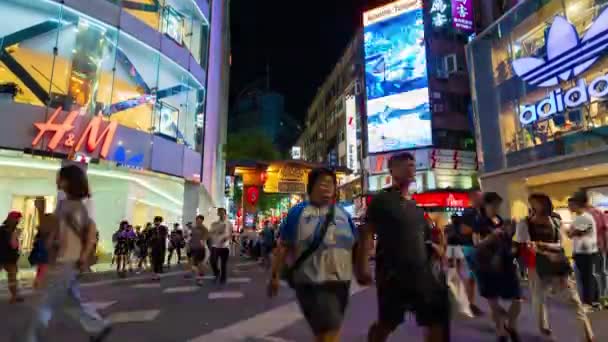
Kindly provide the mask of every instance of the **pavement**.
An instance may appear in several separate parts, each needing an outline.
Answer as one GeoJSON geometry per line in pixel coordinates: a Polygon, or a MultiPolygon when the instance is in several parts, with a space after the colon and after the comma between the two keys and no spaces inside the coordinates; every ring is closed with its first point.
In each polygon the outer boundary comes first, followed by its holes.
{"type": "MultiPolygon", "coordinates": [[[[150,274],[132,275],[125,279],[118,279],[114,274],[106,273],[83,281],[82,290],[84,301],[98,308],[100,312],[114,323],[114,329],[107,341],[152,342],[193,342],[218,341],[275,342],[312,341],[312,336],[294,300],[294,293],[284,285],[277,298],[268,299],[265,294],[266,272],[256,263],[233,258],[229,280],[225,286],[214,285],[210,276],[206,277],[204,285],[198,288],[192,280],[183,279],[184,272],[176,268],[165,274],[160,282],[153,282],[150,274]]],[[[351,300],[343,328],[342,341],[365,342],[368,328],[376,316],[375,289],[353,286],[351,300]]],[[[10,306],[6,300],[6,290],[0,290],[0,342],[8,341],[9,332],[16,331],[30,311],[30,305],[36,297],[34,292],[26,293],[26,303],[10,306]]],[[[489,315],[480,318],[454,321],[451,341],[461,342],[495,341],[489,315]]],[[[578,341],[576,322],[561,302],[552,301],[549,305],[552,324],[557,341],[578,341]]],[[[72,320],[60,312],[54,318],[47,333],[50,341],[87,341],[87,337],[72,320]]],[[[398,329],[389,341],[422,341],[422,331],[416,326],[413,318],[408,316],[405,324],[398,329]]],[[[541,341],[536,335],[535,323],[529,304],[524,306],[520,320],[520,331],[524,341],[541,341]]],[[[608,311],[590,314],[599,341],[608,341],[608,311]]]]}

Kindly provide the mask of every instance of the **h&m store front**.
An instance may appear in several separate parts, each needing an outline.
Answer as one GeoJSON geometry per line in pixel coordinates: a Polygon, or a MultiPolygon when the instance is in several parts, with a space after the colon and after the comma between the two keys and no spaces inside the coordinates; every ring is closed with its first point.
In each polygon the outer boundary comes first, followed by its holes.
{"type": "Polygon", "coordinates": [[[56,173],[66,160],[74,158],[85,163],[91,187],[96,221],[100,232],[100,246],[105,253],[111,251],[111,236],[123,219],[142,226],[160,214],[168,223],[193,221],[201,200],[211,202],[209,194],[201,184],[205,89],[209,20],[207,7],[199,7],[205,1],[173,0],[150,6],[156,12],[143,15],[141,11],[121,7],[121,2],[102,0],[87,1],[85,6],[45,0],[5,0],[0,2],[0,216],[14,209],[24,213],[22,241],[23,250],[30,249],[37,222],[33,203],[36,196],[46,196],[49,210],[54,209],[57,196],[56,173]]]}
{"type": "Polygon", "coordinates": [[[608,2],[604,0],[528,0],[520,4],[474,40],[467,48],[471,77],[477,140],[480,150],[481,172],[480,179],[483,190],[499,192],[506,200],[505,215],[520,218],[527,214],[527,198],[530,193],[543,192],[551,197],[558,213],[567,221],[571,218],[567,208],[567,198],[580,189],[586,190],[594,205],[608,211],[608,61],[608,2]]]}

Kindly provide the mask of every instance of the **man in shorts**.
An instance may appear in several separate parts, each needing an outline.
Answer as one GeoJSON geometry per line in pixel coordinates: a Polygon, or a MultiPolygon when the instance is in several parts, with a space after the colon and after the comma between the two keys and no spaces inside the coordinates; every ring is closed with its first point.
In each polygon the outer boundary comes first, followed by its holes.
{"type": "Polygon", "coordinates": [[[448,289],[444,281],[433,274],[425,243],[425,230],[427,226],[423,210],[417,207],[415,202],[409,198],[408,187],[414,179],[416,168],[414,157],[408,153],[393,155],[389,161],[389,167],[393,181],[393,186],[374,197],[369,206],[367,213],[367,223],[361,232],[364,240],[361,245],[365,247],[375,232],[377,236],[376,259],[376,281],[378,300],[378,321],[371,326],[368,335],[368,342],[384,342],[395,329],[403,322],[406,311],[411,311],[415,313],[419,325],[425,327],[425,341],[434,342],[449,341],[449,311],[448,289]]]}
{"type": "Polygon", "coordinates": [[[196,223],[191,232],[188,251],[193,276],[196,276],[197,281],[197,285],[201,286],[202,284],[204,269],[204,262],[208,256],[209,252],[207,246],[207,241],[209,238],[209,232],[203,223],[205,218],[201,215],[196,216],[196,223]]]}
{"type": "Polygon", "coordinates": [[[475,316],[479,316],[483,315],[483,311],[475,304],[477,287],[474,272],[476,268],[476,249],[473,243],[473,228],[475,226],[481,215],[482,192],[478,190],[472,190],[469,194],[471,204],[471,208],[467,208],[464,212],[462,217],[462,221],[457,230],[459,235],[466,266],[468,269],[467,276],[465,280],[465,286],[470,305],[471,311],[475,316]]]}

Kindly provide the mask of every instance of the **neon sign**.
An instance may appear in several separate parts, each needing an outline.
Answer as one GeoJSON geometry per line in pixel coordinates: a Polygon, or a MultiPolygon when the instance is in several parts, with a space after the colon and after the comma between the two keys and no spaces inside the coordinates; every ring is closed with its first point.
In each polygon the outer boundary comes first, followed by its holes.
{"type": "MultiPolygon", "coordinates": [[[[581,39],[575,27],[565,18],[561,16],[556,16],[548,33],[546,45],[547,54],[546,58],[526,57],[517,59],[512,62],[514,72],[523,80],[532,85],[540,87],[549,87],[559,85],[561,81],[567,81],[582,74],[587,70],[605,53],[608,46],[608,9],[602,12],[581,39]]],[[[555,114],[564,111],[569,108],[575,108],[587,103],[593,98],[600,98],[608,96],[608,73],[595,78],[589,84],[583,79],[578,79],[575,86],[567,90],[559,88],[552,90],[549,96],[534,104],[521,106],[519,119],[524,126],[539,120],[548,119],[555,114]]]]}
{"type": "Polygon", "coordinates": [[[56,122],[57,117],[61,112],[63,108],[59,107],[55,111],[46,122],[34,123],[39,132],[32,142],[32,146],[38,145],[46,133],[54,133],[47,146],[49,150],[54,151],[62,147],[64,147],[71,151],[79,151],[86,144],[86,149],[89,153],[94,152],[101,144],[100,157],[107,158],[118,124],[117,122],[113,121],[108,122],[107,126],[102,130],[101,126],[104,121],[101,116],[95,116],[88,124],[78,137],[73,131],[74,127],[74,123],[79,113],[75,111],[70,111],[65,119],[61,124],[56,122]]]}
{"type": "Polygon", "coordinates": [[[432,5],[430,10],[432,22],[433,26],[440,28],[445,26],[449,22],[449,18],[447,14],[449,6],[446,2],[446,0],[433,0],[432,5]]]}

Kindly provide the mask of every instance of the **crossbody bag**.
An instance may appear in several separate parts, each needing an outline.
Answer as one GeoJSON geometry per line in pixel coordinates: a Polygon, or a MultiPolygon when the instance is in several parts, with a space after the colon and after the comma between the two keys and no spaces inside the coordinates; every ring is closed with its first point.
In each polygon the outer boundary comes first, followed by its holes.
{"type": "Polygon", "coordinates": [[[292,265],[288,265],[284,266],[281,272],[281,279],[287,282],[290,287],[294,289],[294,275],[296,271],[300,268],[305,261],[313,255],[320,246],[326,235],[329,226],[334,219],[335,211],[335,207],[331,206],[325,218],[325,220],[321,226],[319,232],[308,247],[295,261],[292,265]]]}

